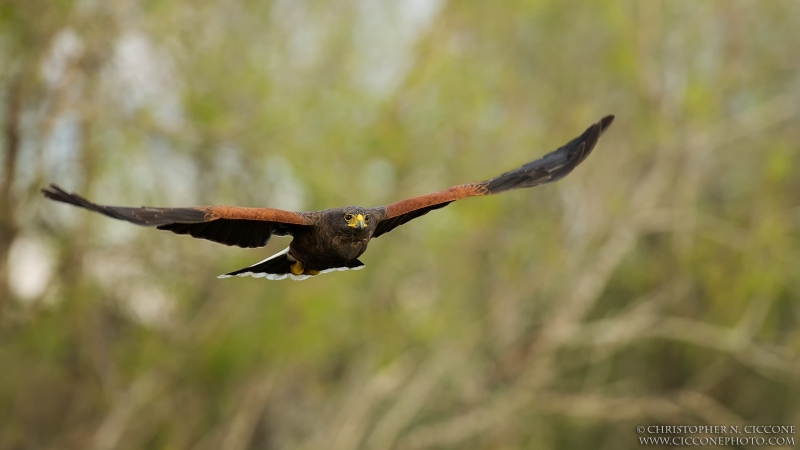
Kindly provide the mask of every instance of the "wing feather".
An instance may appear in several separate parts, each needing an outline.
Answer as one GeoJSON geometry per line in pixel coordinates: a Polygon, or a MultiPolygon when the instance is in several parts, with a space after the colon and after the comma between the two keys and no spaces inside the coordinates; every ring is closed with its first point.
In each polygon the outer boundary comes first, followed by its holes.
{"type": "Polygon", "coordinates": [[[218,206],[183,208],[124,207],[100,205],[92,202],[79,195],[67,192],[52,183],[48,188],[42,189],[42,193],[49,199],[84,208],[117,219],[143,226],[158,227],[156,228],[224,244],[248,248],[265,246],[272,235],[292,235],[299,230],[313,226],[313,220],[309,214],[293,212],[269,208],[254,208],[218,206]]]}
{"type": "Polygon", "coordinates": [[[561,147],[537,160],[528,163],[517,169],[505,173],[497,177],[478,183],[464,184],[426,195],[406,199],[384,206],[382,216],[372,237],[377,237],[409,221],[461,199],[473,196],[490,195],[516,189],[532,187],[556,181],[564,177],[589,156],[600,137],[613,122],[614,116],[610,115],[605,117],[585,130],[582,134],[561,147]]]}
{"type": "Polygon", "coordinates": [[[377,237],[392,230],[393,229],[427,213],[436,209],[442,208],[454,201],[471,196],[476,196],[485,195],[485,188],[477,184],[465,184],[447,189],[431,194],[411,198],[390,204],[384,207],[385,211],[383,217],[377,224],[373,237],[377,237]]]}

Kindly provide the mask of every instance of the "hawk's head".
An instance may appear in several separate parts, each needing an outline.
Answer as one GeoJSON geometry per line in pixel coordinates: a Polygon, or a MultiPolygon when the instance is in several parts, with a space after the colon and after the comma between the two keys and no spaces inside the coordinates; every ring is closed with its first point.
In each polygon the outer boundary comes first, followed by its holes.
{"type": "Polygon", "coordinates": [[[364,230],[370,227],[370,214],[361,208],[348,208],[343,211],[342,218],[343,222],[349,227],[358,230],[364,230]]]}

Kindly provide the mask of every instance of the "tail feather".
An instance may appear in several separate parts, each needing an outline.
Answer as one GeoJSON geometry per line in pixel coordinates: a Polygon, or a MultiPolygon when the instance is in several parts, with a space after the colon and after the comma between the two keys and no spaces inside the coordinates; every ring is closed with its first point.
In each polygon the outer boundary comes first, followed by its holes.
{"type": "MultiPolygon", "coordinates": [[[[250,266],[223,275],[219,275],[218,278],[228,278],[234,276],[242,277],[249,276],[256,278],[265,278],[271,280],[280,280],[288,278],[299,281],[315,276],[314,274],[305,273],[300,275],[296,275],[291,272],[291,266],[297,261],[289,253],[290,248],[288,247],[277,254],[250,266]]],[[[360,261],[356,259],[346,263],[341,267],[335,267],[329,268],[319,271],[320,274],[334,271],[355,270],[361,270],[365,265],[360,261]]]]}

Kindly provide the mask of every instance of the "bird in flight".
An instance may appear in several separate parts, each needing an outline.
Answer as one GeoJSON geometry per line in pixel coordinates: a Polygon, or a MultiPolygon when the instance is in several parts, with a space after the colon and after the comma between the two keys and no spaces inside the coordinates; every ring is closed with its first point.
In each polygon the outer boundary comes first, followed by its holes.
{"type": "Polygon", "coordinates": [[[468,197],[491,195],[515,189],[532,187],[556,181],[567,175],[591,153],[601,135],[612,123],[614,116],[609,115],[592,125],[580,135],[563,146],[539,159],[486,181],[459,185],[430,194],[410,198],[386,205],[372,208],[353,206],[310,212],[294,212],[277,209],[223,206],[189,207],[185,208],[123,207],[101,205],[91,202],[79,195],[67,192],[53,184],[42,190],[45,197],[100,213],[113,218],[224,244],[246,248],[264,247],[272,235],[294,237],[288,248],[251,266],[219,276],[223,278],[235,276],[248,276],[278,280],[289,277],[295,280],[303,280],[326,272],[363,269],[364,265],[358,258],[367,248],[369,241],[431,211],[468,197]]]}

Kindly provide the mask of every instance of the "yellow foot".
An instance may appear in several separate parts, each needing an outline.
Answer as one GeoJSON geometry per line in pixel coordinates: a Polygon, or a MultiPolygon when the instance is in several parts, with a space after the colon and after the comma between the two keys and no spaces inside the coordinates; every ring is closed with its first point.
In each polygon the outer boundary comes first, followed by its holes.
{"type": "Polygon", "coordinates": [[[301,261],[297,260],[290,268],[291,273],[295,275],[302,275],[304,272],[304,267],[301,261]]]}
{"type": "Polygon", "coordinates": [[[319,270],[312,270],[308,269],[304,272],[308,275],[313,275],[311,276],[317,275],[321,273],[319,270]]]}

